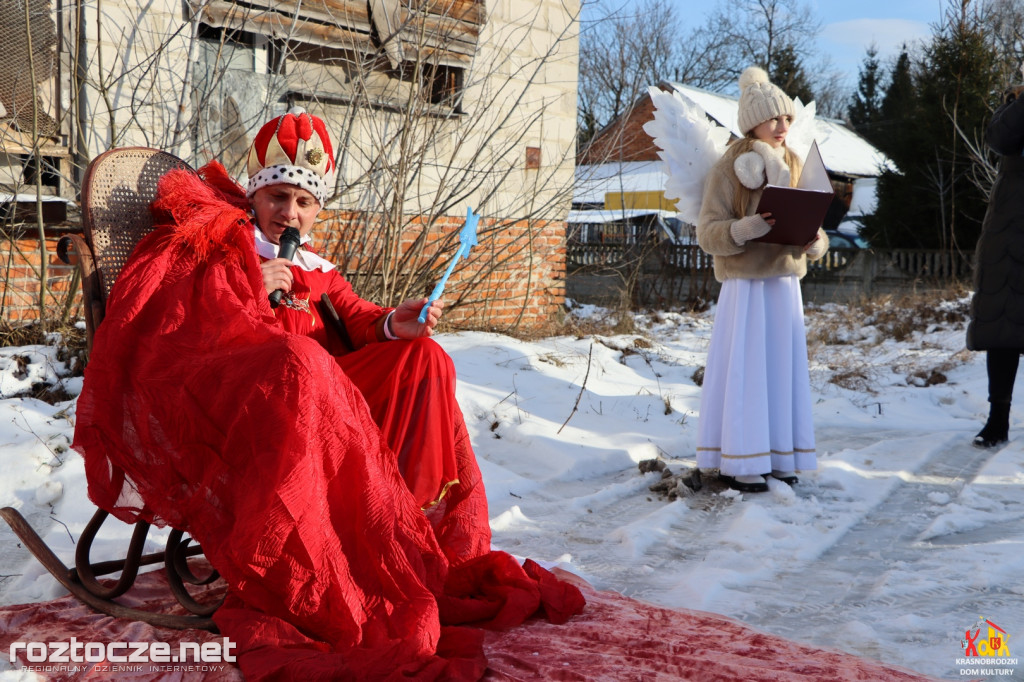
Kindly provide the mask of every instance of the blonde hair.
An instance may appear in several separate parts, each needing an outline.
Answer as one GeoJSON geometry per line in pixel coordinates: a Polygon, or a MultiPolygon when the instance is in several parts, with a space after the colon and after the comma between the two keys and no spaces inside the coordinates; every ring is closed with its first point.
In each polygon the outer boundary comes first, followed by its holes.
{"type": "MultiPolygon", "coordinates": [[[[724,157],[729,159],[731,164],[739,155],[754,150],[753,143],[759,140],[749,131],[743,138],[736,138],[729,143],[724,157]]],[[[733,199],[733,209],[736,217],[741,218],[746,216],[750,198],[753,191],[745,186],[742,182],[737,182],[737,189],[733,199]]],[[[802,166],[802,160],[786,145],[784,155],[784,159],[790,171],[790,186],[794,186],[798,183],[802,166]]]]}

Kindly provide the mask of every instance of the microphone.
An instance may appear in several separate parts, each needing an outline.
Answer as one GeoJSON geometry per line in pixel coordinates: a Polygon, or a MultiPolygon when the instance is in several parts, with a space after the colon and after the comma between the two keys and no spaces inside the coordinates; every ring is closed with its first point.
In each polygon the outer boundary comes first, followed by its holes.
{"type": "MultiPolygon", "coordinates": [[[[294,227],[287,227],[284,231],[279,239],[279,244],[278,257],[283,258],[288,260],[292,260],[300,244],[301,239],[298,229],[294,227]]],[[[278,289],[269,294],[269,301],[272,308],[277,308],[280,304],[281,299],[284,292],[282,289],[278,289]]]]}

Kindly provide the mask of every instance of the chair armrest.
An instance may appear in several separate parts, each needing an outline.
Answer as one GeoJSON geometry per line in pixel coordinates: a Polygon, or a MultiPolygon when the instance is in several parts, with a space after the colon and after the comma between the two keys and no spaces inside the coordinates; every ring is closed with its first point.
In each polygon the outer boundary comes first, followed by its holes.
{"type": "Polygon", "coordinates": [[[96,268],[93,253],[87,242],[78,234],[62,236],[57,245],[57,254],[61,261],[67,264],[77,264],[82,284],[83,312],[86,321],[87,351],[91,351],[95,330],[102,321],[105,309],[104,294],[100,274],[96,268]]]}

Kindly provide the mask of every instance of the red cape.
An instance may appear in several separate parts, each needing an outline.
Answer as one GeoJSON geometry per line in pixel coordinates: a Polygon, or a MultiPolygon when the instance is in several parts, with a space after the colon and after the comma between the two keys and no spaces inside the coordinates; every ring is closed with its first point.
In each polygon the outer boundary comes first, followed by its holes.
{"type": "Polygon", "coordinates": [[[333,356],[312,338],[283,331],[268,304],[243,197],[218,164],[201,170],[205,183],[182,171],[164,177],[154,211],[165,223],[139,244],[118,279],[97,334],[78,405],[74,447],[84,456],[91,500],[125,521],[144,519],[191,533],[230,587],[229,601],[214,617],[222,632],[238,644],[241,667],[249,679],[478,679],[484,672],[481,631],[469,628],[442,628],[442,623],[509,628],[541,610],[556,623],[583,609],[581,593],[530,561],[523,568],[506,553],[487,552],[486,508],[436,521],[449,526],[439,537],[402,479],[396,460],[360,391],[333,356]]]}

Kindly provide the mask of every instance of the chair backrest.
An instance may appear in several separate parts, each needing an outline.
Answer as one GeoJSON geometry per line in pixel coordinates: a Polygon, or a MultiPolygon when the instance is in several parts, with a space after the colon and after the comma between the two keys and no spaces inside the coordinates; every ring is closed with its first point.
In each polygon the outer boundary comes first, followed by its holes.
{"type": "Polygon", "coordinates": [[[90,247],[99,282],[95,295],[101,298],[98,302],[102,309],[123,266],[137,243],[153,229],[150,206],[155,197],[159,179],[171,169],[191,169],[183,160],[169,153],[145,147],[115,148],[99,155],[90,163],[83,180],[82,193],[83,230],[86,243],[90,247]]]}

